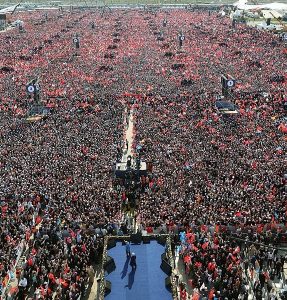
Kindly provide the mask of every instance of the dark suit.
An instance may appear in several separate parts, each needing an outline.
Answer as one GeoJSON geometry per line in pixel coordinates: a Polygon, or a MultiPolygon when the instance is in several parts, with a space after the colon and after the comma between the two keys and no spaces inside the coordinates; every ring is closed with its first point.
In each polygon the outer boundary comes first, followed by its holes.
{"type": "Polygon", "coordinates": [[[132,268],[136,268],[137,267],[136,262],[136,256],[134,255],[132,256],[131,257],[130,261],[130,265],[132,268]]]}

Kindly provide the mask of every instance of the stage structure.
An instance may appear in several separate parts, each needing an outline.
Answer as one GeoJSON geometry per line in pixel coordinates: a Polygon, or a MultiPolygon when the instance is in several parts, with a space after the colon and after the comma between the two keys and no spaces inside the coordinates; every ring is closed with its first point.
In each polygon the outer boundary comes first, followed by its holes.
{"type": "Polygon", "coordinates": [[[216,101],[215,105],[220,114],[235,115],[237,115],[239,113],[238,108],[236,105],[228,101],[216,101]]]}
{"type": "Polygon", "coordinates": [[[26,90],[29,96],[29,97],[33,99],[33,103],[32,103],[28,113],[27,116],[26,120],[30,122],[38,121],[47,118],[51,110],[50,108],[43,105],[40,99],[40,89],[39,78],[37,77],[28,82],[26,86],[26,90]]]}
{"type": "Polygon", "coordinates": [[[102,259],[101,272],[99,277],[100,283],[98,300],[104,300],[106,296],[110,293],[112,289],[112,285],[110,281],[106,279],[106,275],[112,272],[116,269],[116,266],[113,258],[108,255],[108,250],[116,246],[116,242],[122,242],[123,246],[127,241],[131,243],[131,245],[135,244],[139,245],[142,244],[146,244],[155,239],[159,244],[164,245],[166,250],[161,256],[161,263],[160,268],[167,276],[165,280],[165,284],[167,289],[171,292],[173,299],[177,299],[177,294],[176,277],[174,271],[175,266],[174,257],[174,236],[169,234],[150,234],[143,236],[141,232],[137,232],[136,234],[127,235],[123,236],[105,236],[104,241],[103,255],[102,259]]]}
{"type": "Polygon", "coordinates": [[[6,27],[6,14],[0,14],[0,30],[4,30],[6,27]]]}

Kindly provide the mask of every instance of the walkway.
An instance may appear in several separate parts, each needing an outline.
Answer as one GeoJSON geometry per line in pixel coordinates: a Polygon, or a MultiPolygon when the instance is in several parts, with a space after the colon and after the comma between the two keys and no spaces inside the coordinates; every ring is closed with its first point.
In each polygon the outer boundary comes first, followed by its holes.
{"type": "MultiPolygon", "coordinates": [[[[133,156],[133,151],[132,146],[134,142],[133,137],[134,139],[134,122],[133,107],[132,105],[130,112],[127,107],[124,114],[124,125],[126,129],[126,130],[123,136],[123,154],[121,162],[126,163],[127,162],[127,158],[129,155],[133,156]],[[128,143],[128,149],[126,149],[126,140],[128,143]]],[[[93,300],[97,299],[98,295],[99,281],[100,277],[100,270],[96,270],[96,273],[94,279],[88,299],[89,300],[93,300]]],[[[123,215],[123,219],[127,218],[128,219],[132,218],[128,212],[126,215],[123,215]]],[[[131,226],[133,226],[132,223],[131,226]]]]}
{"type": "Polygon", "coordinates": [[[134,142],[134,115],[133,110],[134,106],[132,106],[130,111],[128,111],[128,108],[126,109],[125,114],[125,120],[127,120],[127,129],[124,135],[123,147],[123,151],[122,162],[127,162],[127,158],[129,155],[133,156],[133,151],[132,147],[134,142]],[[128,143],[128,150],[126,147],[126,140],[128,143]]]}

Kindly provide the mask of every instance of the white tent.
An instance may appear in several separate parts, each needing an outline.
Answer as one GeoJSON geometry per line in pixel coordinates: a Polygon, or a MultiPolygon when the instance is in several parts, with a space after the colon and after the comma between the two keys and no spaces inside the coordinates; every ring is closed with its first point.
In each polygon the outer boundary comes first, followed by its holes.
{"type": "Polygon", "coordinates": [[[283,17],[283,13],[277,12],[279,11],[271,10],[261,10],[261,14],[262,13],[264,18],[266,19],[271,18],[271,19],[275,18],[277,19],[281,17],[283,17]]]}
{"type": "Polygon", "coordinates": [[[0,14],[4,14],[13,13],[20,4],[16,4],[18,5],[14,5],[0,10],[0,14]]]}
{"type": "Polygon", "coordinates": [[[236,6],[238,9],[245,10],[260,10],[265,9],[274,10],[278,12],[282,12],[287,11],[287,4],[283,3],[279,3],[277,2],[265,4],[255,5],[251,5],[247,4],[247,0],[240,0],[232,5],[236,6]]]}

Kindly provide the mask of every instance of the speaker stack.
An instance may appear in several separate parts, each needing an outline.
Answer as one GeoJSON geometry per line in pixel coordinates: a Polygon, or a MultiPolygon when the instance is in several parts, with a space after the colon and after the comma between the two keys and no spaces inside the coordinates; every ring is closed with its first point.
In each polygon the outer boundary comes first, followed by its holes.
{"type": "Polygon", "coordinates": [[[148,235],[144,236],[142,236],[143,245],[144,244],[149,244],[151,240],[151,237],[148,235]]]}
{"type": "Polygon", "coordinates": [[[106,261],[104,265],[104,269],[109,275],[112,272],[116,269],[116,266],[113,258],[109,256],[108,256],[106,261]]]}
{"type": "Polygon", "coordinates": [[[163,253],[161,256],[162,262],[160,266],[160,267],[165,274],[169,276],[170,276],[172,272],[172,268],[168,261],[167,256],[166,258],[166,253],[163,253]]]}
{"type": "Polygon", "coordinates": [[[130,239],[131,243],[134,244],[141,244],[142,240],[142,236],[141,232],[139,232],[135,234],[131,234],[130,239]]]}
{"type": "Polygon", "coordinates": [[[108,239],[107,248],[108,250],[116,246],[116,240],[112,238],[113,239],[109,238],[111,239],[108,239]]]}
{"type": "Polygon", "coordinates": [[[111,289],[111,282],[107,280],[105,280],[105,295],[104,293],[105,298],[109,293],[110,295],[111,289]]]}
{"type": "Polygon", "coordinates": [[[165,246],[166,242],[166,237],[164,236],[159,236],[157,239],[158,243],[164,246],[165,246]]]}
{"type": "Polygon", "coordinates": [[[166,288],[170,293],[171,291],[171,277],[169,276],[165,278],[165,284],[166,288]]]}

